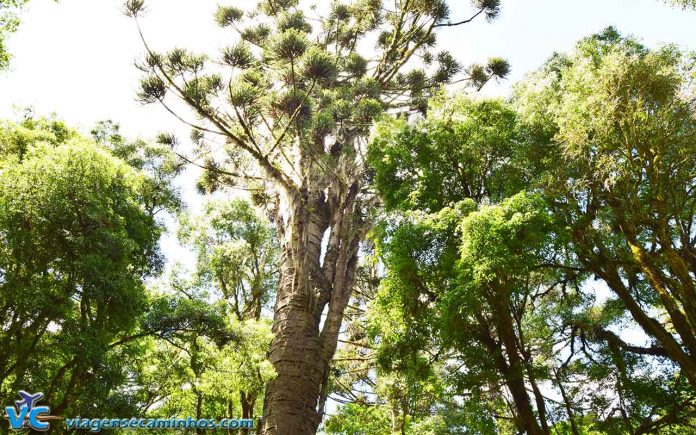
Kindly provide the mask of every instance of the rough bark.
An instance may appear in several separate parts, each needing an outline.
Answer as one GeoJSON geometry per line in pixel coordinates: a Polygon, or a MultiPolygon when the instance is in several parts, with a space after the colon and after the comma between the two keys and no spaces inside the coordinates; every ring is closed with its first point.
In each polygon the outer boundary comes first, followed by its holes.
{"type": "Polygon", "coordinates": [[[321,190],[291,197],[286,207],[279,207],[277,220],[281,242],[281,266],[273,326],[274,338],[269,349],[269,359],[278,374],[267,386],[261,434],[315,434],[321,421],[326,395],[330,362],[335,352],[344,311],[349,301],[357,263],[358,246],[363,234],[355,216],[357,183],[345,188],[335,187],[326,198],[321,190]],[[328,228],[329,236],[322,263],[322,238],[328,228]]]}

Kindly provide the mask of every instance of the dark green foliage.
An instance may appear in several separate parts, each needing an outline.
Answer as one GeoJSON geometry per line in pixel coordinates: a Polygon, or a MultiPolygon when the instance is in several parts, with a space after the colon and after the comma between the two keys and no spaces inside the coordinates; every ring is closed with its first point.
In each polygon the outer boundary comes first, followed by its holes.
{"type": "Polygon", "coordinates": [[[289,28],[289,29],[281,32],[274,38],[271,44],[270,53],[276,58],[285,61],[292,61],[302,56],[307,49],[309,43],[306,36],[306,33],[294,28],[289,28]]]}
{"type": "Polygon", "coordinates": [[[161,100],[166,94],[166,86],[162,80],[155,76],[149,76],[141,80],[141,90],[138,94],[139,100],[145,103],[153,103],[161,100]]]}
{"type": "Polygon", "coordinates": [[[138,348],[129,346],[128,336],[136,329],[139,317],[148,308],[143,280],[160,270],[162,262],[157,243],[163,228],[154,216],[162,209],[175,210],[180,202],[168,183],[178,169],[166,151],[146,146],[132,146],[122,139],[113,124],[103,123],[93,132],[99,143],[86,139],[56,120],[27,118],[19,124],[5,122],[0,129],[3,144],[0,160],[0,275],[0,301],[3,329],[0,336],[4,349],[0,361],[3,381],[0,385],[0,398],[10,404],[18,389],[43,391],[57,414],[87,414],[97,406],[104,415],[135,410],[127,407],[128,399],[117,395],[117,390],[126,380],[127,372],[122,360],[138,355],[138,348]]]}
{"type": "Polygon", "coordinates": [[[496,201],[519,190],[532,175],[532,170],[525,158],[531,146],[524,143],[525,133],[517,122],[517,116],[511,108],[499,101],[486,101],[476,102],[463,99],[447,103],[444,98],[434,106],[434,115],[431,119],[410,124],[403,120],[394,120],[381,124],[369,149],[368,156],[375,171],[374,185],[382,195],[388,209],[437,211],[448,205],[470,197],[479,202],[485,200],[496,201]]]}
{"type": "Polygon", "coordinates": [[[493,19],[500,13],[500,9],[501,1],[499,0],[474,0],[473,4],[479,8],[483,9],[486,16],[489,20],[493,19]]]}
{"type": "MultiPolygon", "coordinates": [[[[319,26],[311,25],[303,11],[292,6],[293,2],[264,1],[255,12],[246,12],[236,7],[219,6],[215,19],[221,27],[234,27],[242,40],[222,50],[222,62],[238,70],[229,79],[214,72],[206,57],[177,49],[163,55],[148,52],[142,70],[149,72],[142,81],[139,97],[146,104],[162,100],[172,92],[185,100],[204,123],[238,138],[232,141],[248,153],[259,144],[274,150],[288,147],[287,135],[312,138],[314,143],[303,145],[304,153],[330,153],[325,143],[330,136],[349,135],[341,152],[356,156],[353,135],[366,136],[370,124],[390,106],[423,113],[427,108],[427,100],[442,84],[455,80],[464,69],[449,52],[430,53],[436,41],[435,29],[451,18],[447,2],[412,2],[409,6],[409,20],[401,20],[400,27],[414,22],[414,28],[407,32],[402,28],[399,41],[393,41],[388,30],[380,37],[384,52],[380,61],[371,60],[374,56],[361,56],[358,42],[377,26],[397,19],[395,13],[384,9],[379,1],[366,0],[350,3],[333,2],[328,16],[321,19],[319,26]],[[424,70],[414,69],[401,73],[398,50],[405,54],[407,60],[416,54],[431,58],[430,67],[424,70]],[[239,110],[230,112],[236,119],[212,119],[222,112],[211,105],[221,99],[239,110]],[[275,86],[271,94],[266,84],[249,77],[259,77],[275,86]],[[303,127],[301,131],[287,128],[294,121],[303,127]],[[333,128],[326,129],[330,125],[329,114],[333,114],[333,128]],[[425,20],[432,20],[432,27],[421,24],[425,20]],[[259,19],[259,12],[267,16],[265,20],[259,19]],[[169,84],[180,81],[174,90],[169,84]],[[362,80],[369,70],[372,77],[362,80]],[[364,96],[376,101],[361,101],[364,96]],[[317,110],[322,116],[312,117],[317,110]],[[321,125],[313,125],[313,118],[321,125]]],[[[472,67],[469,78],[477,88],[493,78],[502,78],[510,71],[507,62],[493,58],[487,66],[472,67]]],[[[265,157],[274,161],[260,163],[278,166],[282,172],[289,171],[287,158],[273,154],[265,157]]],[[[481,2],[473,6],[492,17],[499,8],[498,2],[481,2]]],[[[130,9],[142,9],[142,4],[130,5],[130,9]]],[[[314,160],[322,167],[324,158],[314,160]]],[[[285,150],[286,157],[295,154],[285,150]]]]}
{"type": "Polygon", "coordinates": [[[278,21],[278,30],[282,32],[290,29],[294,29],[301,32],[306,33],[310,33],[312,29],[311,25],[307,22],[302,11],[292,11],[290,12],[286,12],[282,14],[278,21]]]}
{"type": "Polygon", "coordinates": [[[309,78],[318,82],[330,82],[336,78],[337,72],[336,60],[326,52],[312,47],[303,57],[302,62],[304,75],[309,78]]]}

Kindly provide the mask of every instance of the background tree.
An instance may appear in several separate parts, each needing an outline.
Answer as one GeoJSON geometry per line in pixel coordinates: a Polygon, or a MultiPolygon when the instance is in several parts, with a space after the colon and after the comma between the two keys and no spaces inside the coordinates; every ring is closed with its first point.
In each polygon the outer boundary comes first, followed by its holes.
{"type": "MultiPolygon", "coordinates": [[[[683,378],[674,375],[674,364],[664,359],[664,350],[658,346],[640,346],[624,342],[619,331],[631,323],[620,300],[597,301],[592,291],[591,273],[576,258],[564,218],[557,220],[540,196],[551,174],[558,170],[558,148],[550,141],[555,127],[544,118],[524,118],[501,102],[456,100],[434,108],[424,121],[413,123],[394,121],[381,124],[368,154],[375,171],[375,186],[391,209],[376,235],[385,271],[377,296],[370,306],[378,377],[385,372],[412,378],[442,360],[449,369],[436,372],[443,391],[458,398],[460,422],[450,421],[445,432],[515,433],[508,418],[515,422],[518,431],[545,433],[558,430],[576,434],[585,431],[644,433],[657,430],[687,431],[693,415],[693,394],[683,378]],[[534,195],[514,193],[526,189],[538,192],[534,195]],[[473,192],[479,203],[465,197],[473,192]],[[559,402],[548,395],[554,389],[559,402]]],[[[447,416],[446,395],[433,401],[437,416],[447,416]]],[[[427,375],[418,379],[426,385],[427,375]]],[[[373,403],[387,398],[378,396],[373,403]]]]}
{"type": "MultiPolygon", "coordinates": [[[[105,414],[133,411],[127,396],[116,394],[128,375],[122,361],[135,356],[140,351],[126,338],[136,329],[138,317],[147,308],[143,279],[158,271],[162,263],[157,244],[162,228],[155,214],[173,204],[159,201],[161,197],[175,198],[168,183],[176,174],[178,166],[168,164],[171,153],[159,146],[162,158],[150,166],[151,171],[132,166],[112,154],[110,150],[80,135],[57,120],[29,117],[18,124],[4,122],[0,129],[0,308],[2,328],[0,342],[5,350],[0,357],[0,398],[10,404],[19,389],[44,391],[56,414],[84,414],[98,408],[105,414]]],[[[150,149],[149,145],[139,144],[139,151],[150,149]]]]}
{"type": "Polygon", "coordinates": [[[237,391],[242,418],[254,418],[261,403],[266,384],[272,371],[265,367],[265,354],[271,341],[265,341],[270,335],[270,326],[268,322],[269,304],[277,286],[278,272],[278,249],[275,231],[266,218],[260,215],[249,202],[241,200],[223,201],[218,200],[207,203],[201,216],[183,219],[180,231],[180,239],[194,248],[198,259],[194,280],[197,287],[209,290],[210,295],[221,300],[226,315],[251,337],[249,345],[227,349],[225,360],[215,362],[220,371],[210,389],[218,388],[221,384],[228,385],[227,392],[237,391]]]}
{"type": "MultiPolygon", "coordinates": [[[[401,434],[406,433],[442,433],[452,426],[452,418],[461,420],[461,409],[451,410],[445,406],[451,404],[444,391],[447,384],[447,369],[442,363],[414,356],[411,371],[384,371],[377,361],[380,349],[370,331],[375,328],[370,325],[371,307],[374,303],[380,281],[379,262],[372,252],[358,272],[354,298],[346,311],[346,324],[340,340],[341,345],[332,364],[332,375],[330,382],[331,399],[341,405],[337,413],[327,419],[324,428],[327,433],[358,434],[367,430],[371,433],[401,434]]],[[[383,323],[394,326],[403,324],[403,320],[384,317],[383,323]]]]}
{"type": "Polygon", "coordinates": [[[268,305],[275,291],[278,275],[278,248],[274,229],[265,217],[259,215],[258,211],[246,200],[235,199],[230,201],[214,200],[205,204],[202,216],[189,217],[185,216],[180,220],[179,238],[185,244],[193,248],[197,255],[196,278],[198,285],[216,289],[229,308],[230,312],[241,322],[248,319],[259,320],[263,309],[268,309],[268,305]]]}
{"type": "MultiPolygon", "coordinates": [[[[143,415],[165,418],[237,418],[254,419],[261,409],[265,386],[275,373],[266,357],[271,338],[268,302],[276,286],[278,273],[277,242],[274,229],[248,202],[239,199],[231,201],[210,200],[199,215],[181,215],[179,221],[179,238],[183,245],[191,248],[197,260],[193,271],[176,264],[169,276],[158,281],[151,291],[151,303],[135,335],[146,352],[132,366],[133,376],[127,385],[132,390],[143,415]]],[[[250,433],[246,428],[240,433],[250,433]]]]}
{"type": "Polygon", "coordinates": [[[546,124],[545,130],[553,132],[554,158],[564,163],[555,167],[545,189],[554,213],[571,231],[574,250],[582,266],[603,280],[618,297],[635,321],[654,342],[652,346],[678,364],[684,377],[696,387],[696,338],[694,334],[696,293],[696,257],[694,233],[696,202],[693,148],[696,144],[696,122],[694,114],[693,62],[673,46],[650,51],[634,40],[623,38],[612,28],[603,33],[582,41],[571,55],[555,57],[518,89],[517,101],[529,123],[546,124]]]}
{"type": "Polygon", "coordinates": [[[527,335],[533,328],[522,330],[527,308],[538,302],[540,292],[550,293],[540,284],[553,281],[548,273],[532,273],[532,257],[542,261],[541,249],[546,243],[535,244],[533,235],[552,234],[550,225],[541,225],[538,203],[521,196],[514,202],[475,213],[479,205],[497,203],[525,188],[534,177],[533,147],[529,146],[530,133],[519,127],[516,114],[504,103],[496,101],[474,101],[444,97],[434,105],[426,120],[410,124],[403,121],[382,122],[368,155],[375,170],[375,185],[389,208],[399,211],[387,217],[378,236],[381,257],[386,270],[377,298],[371,308],[382,371],[413,376],[424,368],[442,364],[443,368],[435,375],[445,383],[444,391],[460,399],[440,400],[463,417],[449,422],[443,432],[496,430],[496,421],[512,419],[522,432],[541,433],[546,426],[543,397],[535,402],[541,412],[537,422],[533,402],[526,390],[526,382],[531,383],[539,395],[534,355],[540,347],[524,340],[533,335],[543,341],[543,333],[537,332],[527,335]],[[512,391],[512,413],[507,411],[502,389],[512,391]],[[530,251],[517,252],[526,244],[530,251]],[[537,257],[532,256],[533,249],[540,249],[537,257]]]}
{"type": "MultiPolygon", "coordinates": [[[[219,7],[216,22],[239,36],[237,41],[212,58],[177,49],[160,54],[146,44],[147,52],[141,67],[146,74],[139,97],[145,102],[159,102],[171,110],[169,95],[186,103],[199,119],[184,121],[193,127],[199,153],[217,142],[225,152],[186,157],[207,170],[205,185],[212,189],[224,183],[246,183],[257,190],[257,198],[271,208],[281,247],[280,279],[274,312],[274,339],[268,355],[278,375],[267,387],[262,433],[315,433],[321,420],[328,387],[330,361],[335,351],[344,311],[349,302],[357,268],[359,246],[370,225],[370,211],[377,202],[365,182],[365,146],[372,121],[385,111],[424,112],[429,94],[441,84],[452,81],[463,70],[450,53],[434,51],[438,29],[464,24],[480,14],[492,20],[499,11],[499,0],[475,0],[472,16],[462,20],[451,17],[445,1],[400,1],[387,5],[380,1],[332,2],[323,16],[307,16],[296,0],[263,0],[251,14],[235,7],[219,7]]],[[[460,77],[478,86],[495,77],[504,77],[508,71],[507,63],[497,58],[485,66],[472,66],[460,77]]],[[[144,7],[144,0],[128,0],[125,11],[137,20],[144,7]]]]}
{"type": "MultiPolygon", "coordinates": [[[[191,285],[192,283],[178,277],[167,283],[168,289],[157,292],[152,305],[141,327],[148,337],[144,342],[147,352],[142,358],[143,364],[134,364],[134,377],[128,385],[137,392],[136,396],[141,406],[141,415],[163,418],[183,418],[194,417],[198,419],[219,418],[252,418],[260,406],[255,406],[258,398],[262,397],[263,387],[274,372],[265,358],[271,336],[269,322],[246,321],[241,323],[228,313],[223,301],[211,302],[217,297],[191,285]]],[[[204,433],[204,429],[198,428],[196,433],[204,433]]]]}

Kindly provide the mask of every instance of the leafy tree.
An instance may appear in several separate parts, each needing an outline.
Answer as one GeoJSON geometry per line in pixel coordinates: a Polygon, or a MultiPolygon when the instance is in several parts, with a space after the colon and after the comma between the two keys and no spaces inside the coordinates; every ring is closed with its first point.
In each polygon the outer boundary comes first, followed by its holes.
{"type": "MultiPolygon", "coordinates": [[[[687,427],[693,414],[693,393],[659,346],[642,347],[627,343],[614,331],[631,323],[620,299],[597,303],[588,288],[593,271],[580,262],[572,243],[571,223],[551,212],[560,205],[545,200],[553,174],[565,169],[553,139],[557,129],[544,110],[556,103],[540,99],[518,99],[517,106],[530,109],[521,116],[501,102],[444,99],[433,108],[426,119],[413,123],[391,121],[380,124],[368,155],[375,172],[375,186],[392,210],[376,233],[380,257],[384,263],[384,276],[370,310],[372,341],[377,359],[375,375],[408,379],[412,385],[441,383],[444,394],[434,396],[431,413],[445,418],[445,433],[489,433],[494,432],[563,433],[643,433],[687,427]],[[562,402],[550,401],[545,390],[555,388],[562,402]],[[448,409],[454,409],[462,419],[447,421],[448,409]],[[432,381],[428,371],[433,369],[437,382],[432,381]]],[[[529,89],[559,90],[561,86],[544,87],[533,81],[529,89]]],[[[407,402],[423,396],[423,390],[415,389],[413,395],[405,394],[407,402]]],[[[562,68],[565,60],[557,55],[549,67],[562,68]]],[[[406,418],[412,422],[422,418],[414,408],[406,418]]],[[[384,394],[371,402],[379,405],[390,395],[384,394]]],[[[408,424],[405,430],[414,432],[416,425],[408,424]]]]}
{"type": "Polygon", "coordinates": [[[547,336],[526,325],[528,311],[548,294],[543,284],[553,281],[553,273],[535,271],[536,262],[548,261],[549,254],[543,254],[554,231],[540,199],[523,195],[511,196],[528,186],[535,175],[534,168],[542,164],[529,144],[533,133],[520,127],[513,109],[499,101],[471,101],[444,97],[437,101],[426,119],[412,124],[397,120],[381,123],[368,154],[375,173],[375,185],[389,207],[400,212],[388,217],[377,236],[386,271],[371,313],[381,369],[385,373],[400,373],[420,384],[433,384],[425,368],[443,365],[433,376],[444,380],[443,389],[467,404],[457,406],[457,401],[439,395],[443,409],[454,409],[463,417],[458,421],[450,419],[444,432],[473,431],[487,432],[506,425],[500,420],[513,419],[521,432],[537,433],[548,432],[542,398],[538,388],[539,368],[535,360],[547,336]],[[509,415],[500,391],[503,387],[512,392],[513,414],[509,415]],[[539,413],[537,420],[533,403],[526,390],[526,381],[532,384],[539,413]],[[482,206],[502,201],[501,205],[482,206]]]}
{"type": "Polygon", "coordinates": [[[415,210],[434,212],[466,198],[479,202],[496,202],[521,190],[536,173],[529,158],[533,151],[528,144],[529,133],[518,127],[517,114],[503,102],[494,100],[473,101],[461,96],[450,102],[451,95],[444,95],[432,99],[428,120],[410,123],[404,118],[385,120],[377,126],[377,131],[368,151],[368,158],[374,173],[374,184],[384,201],[387,210],[415,210]]]}
{"type": "Polygon", "coordinates": [[[696,180],[694,172],[696,129],[694,114],[693,61],[671,45],[651,51],[630,38],[623,38],[612,28],[603,33],[582,41],[571,55],[556,57],[518,88],[517,102],[526,119],[553,133],[554,159],[562,163],[554,167],[545,189],[554,214],[571,231],[574,250],[581,265],[604,281],[620,300],[633,319],[654,342],[652,349],[633,349],[638,352],[664,354],[677,364],[692,387],[696,387],[695,289],[696,257],[694,233],[696,201],[693,191],[696,180]]]}
{"type": "MultiPolygon", "coordinates": [[[[139,350],[126,338],[135,330],[139,316],[147,307],[143,279],[158,271],[162,263],[157,244],[162,228],[155,217],[155,209],[171,205],[159,203],[157,190],[171,188],[166,182],[156,185],[152,173],[132,166],[115,156],[106,148],[82,136],[59,121],[29,117],[18,124],[4,122],[0,129],[0,303],[3,329],[0,338],[4,350],[0,358],[0,398],[9,404],[19,389],[43,390],[55,413],[83,414],[99,407],[104,414],[133,410],[125,396],[115,394],[127,377],[122,361],[136,355],[139,350]]],[[[164,180],[175,175],[156,163],[152,168],[164,180]]]]}
{"type": "Polygon", "coordinates": [[[250,319],[259,320],[263,309],[268,307],[268,303],[274,292],[277,285],[278,269],[278,251],[275,231],[265,217],[260,216],[257,210],[247,201],[236,199],[231,201],[210,201],[205,206],[203,215],[195,218],[184,217],[181,222],[180,239],[193,248],[198,255],[196,278],[199,285],[215,288],[239,321],[250,319]]]}
{"type": "Polygon", "coordinates": [[[391,435],[389,416],[386,409],[382,407],[370,406],[362,406],[353,404],[349,404],[342,408],[339,416],[327,419],[325,427],[327,433],[332,434],[338,434],[355,435],[364,434],[387,435],[391,435]]]}
{"type": "MultiPolygon", "coordinates": [[[[372,121],[386,112],[416,113],[425,111],[428,98],[439,86],[458,77],[480,87],[490,79],[505,76],[509,68],[505,60],[493,59],[486,66],[476,65],[464,70],[449,52],[435,52],[438,30],[464,24],[479,15],[494,19],[500,7],[499,0],[474,0],[473,16],[464,20],[454,19],[445,1],[398,1],[394,5],[372,0],[361,0],[348,3],[332,2],[324,16],[299,8],[297,0],[264,0],[249,14],[236,7],[219,7],[215,21],[239,36],[232,45],[209,57],[178,49],[159,54],[146,44],[147,53],[140,65],[145,74],[139,95],[144,103],[158,102],[171,110],[171,99],[184,101],[199,119],[176,114],[192,127],[198,155],[184,157],[207,170],[202,185],[211,190],[225,184],[242,184],[255,190],[255,199],[271,208],[281,246],[280,280],[276,296],[273,342],[268,355],[278,375],[267,387],[262,433],[314,433],[320,423],[328,390],[329,364],[335,352],[343,315],[350,298],[358,262],[358,248],[370,226],[370,211],[378,202],[366,185],[365,148],[372,121]],[[205,152],[222,146],[226,154],[205,152]],[[325,251],[321,247],[323,237],[328,241],[325,251]]],[[[137,20],[144,10],[144,0],[128,0],[125,5],[126,13],[137,20]]]]}
{"type": "Polygon", "coordinates": [[[455,304],[453,320],[478,319],[474,323],[495,331],[495,335],[490,337],[484,332],[483,340],[494,359],[512,396],[516,409],[516,423],[519,430],[532,434],[549,432],[546,420],[544,401],[539,390],[530,353],[532,348],[526,341],[521,323],[525,313],[523,307],[534,304],[534,299],[541,297],[532,293],[539,290],[545,291],[547,283],[554,281],[545,274],[533,273],[548,258],[553,258],[553,253],[542,252],[553,249],[550,241],[554,236],[551,218],[546,211],[542,199],[524,194],[518,194],[495,206],[485,208],[466,217],[462,222],[461,271],[465,283],[462,293],[451,295],[455,304]],[[540,424],[536,420],[530,397],[526,391],[525,374],[537,397],[537,408],[540,424]],[[466,300],[473,297],[474,303],[467,307],[466,300]]]}
{"type": "MultiPolygon", "coordinates": [[[[260,409],[255,403],[262,394],[264,385],[274,373],[265,357],[271,336],[269,320],[257,321],[252,319],[242,322],[229,315],[223,301],[211,303],[210,296],[180,279],[168,284],[178,292],[172,295],[171,291],[159,293],[142,326],[142,331],[154,331],[147,354],[143,358],[147,365],[135,368],[136,377],[131,384],[138,392],[137,397],[143,400],[143,415],[166,418],[178,417],[213,418],[254,418],[254,411],[260,409]]],[[[205,432],[199,428],[198,433],[205,432]]]]}
{"type": "MultiPolygon", "coordinates": [[[[439,362],[416,357],[409,367],[414,370],[385,371],[376,362],[380,349],[370,333],[371,306],[374,302],[380,281],[376,257],[372,253],[357,274],[356,296],[346,312],[346,327],[341,340],[342,346],[332,364],[331,397],[333,401],[343,404],[326,422],[324,429],[329,433],[400,433],[445,434],[461,420],[465,412],[446,397],[449,375],[447,367],[439,362]],[[435,408],[438,414],[432,415],[435,408]]],[[[384,317],[383,324],[400,325],[403,320],[384,317]]],[[[377,313],[378,317],[385,313],[377,313]]]]}
{"type": "Polygon", "coordinates": [[[257,337],[245,348],[227,349],[226,360],[217,362],[218,370],[227,370],[226,376],[220,375],[213,386],[218,386],[222,383],[230,385],[227,391],[238,391],[242,418],[254,418],[257,403],[260,403],[269,376],[268,371],[259,369],[261,363],[265,362],[265,353],[269,343],[262,340],[270,334],[266,329],[268,319],[262,317],[262,311],[266,309],[277,285],[278,273],[278,248],[274,230],[265,217],[260,216],[249,202],[241,200],[226,201],[212,201],[206,204],[203,215],[197,218],[183,220],[179,238],[192,246],[198,255],[197,268],[195,278],[197,286],[211,290],[215,296],[221,299],[226,315],[233,319],[233,324],[246,325],[251,335],[257,337]]]}
{"type": "Polygon", "coordinates": [[[176,211],[183,208],[183,203],[177,190],[171,185],[175,177],[180,174],[183,166],[181,159],[166,146],[160,143],[149,143],[142,140],[126,140],[119,132],[119,125],[111,121],[101,121],[90,132],[93,139],[101,146],[107,149],[117,157],[123,160],[136,169],[148,175],[145,181],[143,199],[146,211],[150,214],[156,215],[166,211],[176,211]]]}
{"type": "MultiPolygon", "coordinates": [[[[496,392],[503,388],[511,392],[513,411],[512,416],[519,430],[529,433],[548,433],[544,400],[539,389],[540,380],[547,379],[546,367],[537,360],[538,356],[551,354],[546,342],[551,338],[545,323],[530,322],[530,312],[546,298],[556,297],[546,287],[554,281],[554,275],[538,267],[552,257],[550,253],[551,223],[541,198],[518,194],[496,206],[483,207],[479,212],[471,199],[431,215],[408,215],[394,230],[389,231],[383,245],[388,272],[373,310],[380,343],[381,362],[387,370],[418,372],[438,361],[449,361],[462,371],[452,368],[446,378],[464,400],[484,400],[479,411],[502,419],[508,414],[498,403],[496,392]],[[531,384],[534,396],[528,394],[526,384],[531,384]]],[[[463,425],[471,430],[482,423],[472,419],[463,425]]]]}
{"type": "MultiPolygon", "coordinates": [[[[155,417],[238,418],[255,418],[260,409],[265,386],[275,373],[266,358],[271,336],[267,303],[276,285],[278,272],[277,243],[273,227],[251,204],[243,200],[223,201],[206,202],[202,214],[194,216],[184,215],[180,217],[179,239],[196,254],[197,262],[194,271],[188,271],[177,265],[169,277],[158,282],[152,290],[150,306],[134,336],[145,337],[141,342],[147,352],[132,366],[133,377],[126,386],[132,390],[143,414],[155,417]]],[[[250,433],[246,428],[240,433],[250,433]]]]}

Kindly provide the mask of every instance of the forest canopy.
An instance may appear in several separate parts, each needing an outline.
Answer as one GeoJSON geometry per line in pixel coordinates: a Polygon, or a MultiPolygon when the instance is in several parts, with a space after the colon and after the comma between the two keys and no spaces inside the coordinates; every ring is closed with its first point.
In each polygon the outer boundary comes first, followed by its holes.
{"type": "MultiPolygon", "coordinates": [[[[475,22],[494,27],[506,4],[500,0],[474,0],[461,7],[442,0],[360,0],[309,7],[295,0],[261,0],[255,7],[219,5],[210,20],[224,34],[222,48],[199,51],[151,44],[148,15],[159,13],[154,1],[126,0],[122,7],[143,47],[134,64],[141,75],[132,99],[164,109],[191,137],[163,130],[149,138],[129,137],[116,121],[103,120],[86,129],[27,109],[0,125],[0,402],[20,408],[17,392],[39,392],[55,418],[235,419],[254,425],[235,429],[244,434],[570,434],[691,434],[696,428],[696,53],[676,45],[649,45],[612,27],[580,39],[567,52],[558,52],[511,85],[505,97],[487,97],[479,91],[509,78],[513,65],[493,53],[483,62],[463,64],[465,44],[445,51],[450,32],[475,22]]],[[[16,30],[24,1],[0,0],[0,70],[10,66],[5,37],[16,30]]],[[[669,1],[674,13],[687,14],[693,1],[669,1]]],[[[62,421],[51,420],[51,432],[72,433],[62,421]]],[[[3,434],[14,426],[8,410],[0,421],[3,434]]],[[[171,428],[154,427],[153,433],[180,433],[171,428]]]]}

